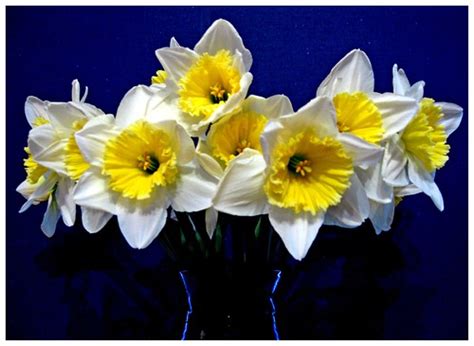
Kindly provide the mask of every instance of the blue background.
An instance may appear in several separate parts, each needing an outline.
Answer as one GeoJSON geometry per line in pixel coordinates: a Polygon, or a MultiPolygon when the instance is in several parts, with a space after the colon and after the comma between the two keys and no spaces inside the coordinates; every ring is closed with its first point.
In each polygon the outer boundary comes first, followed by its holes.
{"type": "Polygon", "coordinates": [[[55,236],[48,240],[39,229],[45,205],[33,207],[21,216],[17,213],[24,200],[14,189],[25,177],[22,162],[29,127],[22,107],[28,94],[54,101],[70,100],[70,83],[75,77],[90,88],[88,101],[113,114],[128,88],[140,83],[146,84],[159,66],[154,54],[155,49],[167,45],[174,35],[181,45],[192,47],[214,20],[222,17],[233,23],[253,55],[253,83],[249,93],[267,96],[282,92],[289,96],[296,110],[314,96],[316,88],[335,63],[354,47],[364,49],[371,59],[375,75],[377,92],[391,91],[391,69],[394,62],[404,68],[412,82],[422,79],[426,82],[425,95],[439,101],[455,102],[465,109],[461,127],[448,139],[452,149],[447,165],[437,173],[436,180],[444,196],[446,208],[441,214],[425,195],[405,199],[397,209],[397,220],[393,230],[378,237],[364,228],[356,230],[322,230],[304,263],[291,275],[293,283],[281,286],[286,303],[282,319],[285,323],[283,336],[287,338],[312,338],[467,339],[467,264],[468,244],[467,209],[468,47],[467,40],[468,8],[391,7],[361,8],[223,7],[176,8],[172,7],[7,7],[7,113],[7,187],[6,191],[7,229],[6,239],[7,339],[105,338],[174,338],[185,309],[181,285],[157,241],[142,252],[130,249],[117,230],[109,229],[91,236],[78,226],[70,230],[60,222],[55,236]]]}

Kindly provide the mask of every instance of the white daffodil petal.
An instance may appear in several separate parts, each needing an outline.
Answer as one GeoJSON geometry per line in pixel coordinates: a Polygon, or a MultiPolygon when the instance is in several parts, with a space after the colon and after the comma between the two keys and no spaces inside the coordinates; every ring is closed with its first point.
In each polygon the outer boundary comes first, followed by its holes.
{"type": "Polygon", "coordinates": [[[228,100],[211,115],[206,121],[201,123],[207,125],[208,123],[217,121],[221,116],[230,112],[234,109],[241,104],[242,100],[244,100],[246,96],[251,83],[252,83],[253,77],[252,73],[246,72],[242,77],[240,81],[240,88],[238,92],[230,96],[228,100]]]}
{"type": "Polygon", "coordinates": [[[148,121],[152,123],[161,121],[166,120],[178,120],[179,115],[181,111],[180,110],[178,104],[179,98],[170,89],[165,87],[157,92],[150,102],[150,105],[146,117],[148,121]]]}
{"type": "Polygon", "coordinates": [[[195,45],[194,49],[198,54],[208,53],[212,55],[216,54],[219,50],[225,49],[229,50],[232,54],[237,50],[242,54],[243,62],[247,72],[249,71],[252,64],[252,56],[249,50],[244,47],[242,39],[232,24],[225,20],[219,19],[214,22],[207,30],[198,43],[195,45]]]}
{"type": "Polygon", "coordinates": [[[177,85],[179,81],[187,72],[192,65],[199,57],[199,55],[193,51],[187,48],[181,47],[175,47],[171,48],[164,48],[158,49],[155,53],[159,61],[167,73],[170,81],[177,85]]]}
{"type": "Polygon", "coordinates": [[[159,90],[143,85],[139,85],[130,89],[126,94],[121,101],[117,111],[115,123],[117,127],[124,128],[141,119],[145,119],[147,115],[151,110],[151,105],[156,103],[153,99],[159,94],[159,90]]]}
{"type": "Polygon", "coordinates": [[[213,158],[207,145],[204,140],[200,140],[196,149],[196,156],[199,163],[207,173],[211,175],[217,179],[219,179],[223,176],[224,172],[223,168],[221,166],[217,161],[217,160],[213,158]]]}
{"type": "Polygon", "coordinates": [[[25,114],[30,127],[34,127],[35,120],[39,117],[43,118],[43,119],[47,120],[49,119],[46,108],[45,102],[34,96],[29,96],[26,100],[24,107],[25,114]]]}
{"type": "Polygon", "coordinates": [[[26,201],[22,206],[19,211],[19,214],[27,210],[31,205],[35,204],[39,200],[45,200],[51,193],[56,185],[58,181],[58,175],[52,172],[50,172],[45,176],[45,180],[37,186],[35,190],[31,194],[26,201]]]}
{"type": "Polygon", "coordinates": [[[334,108],[331,99],[324,97],[316,97],[299,109],[296,113],[288,115],[282,116],[279,120],[282,124],[284,128],[288,127],[296,131],[302,131],[308,128],[313,128],[318,130],[317,135],[321,137],[329,136],[333,137],[337,136],[339,132],[337,126],[335,109],[334,108]]]}
{"type": "Polygon", "coordinates": [[[413,195],[418,194],[422,192],[423,191],[413,184],[409,184],[409,185],[401,187],[398,187],[394,188],[395,197],[396,196],[401,197],[413,195]]]}
{"type": "MultiPolygon", "coordinates": [[[[72,81],[72,83],[71,98],[72,102],[79,103],[81,102],[80,91],[80,84],[78,80],[76,79],[72,81]]],[[[86,87],[85,95],[84,100],[85,102],[85,97],[86,97],[88,92],[88,88],[86,87]]]]}
{"type": "Polygon", "coordinates": [[[405,95],[408,90],[409,90],[410,86],[410,85],[409,81],[403,69],[398,69],[398,65],[394,63],[392,70],[392,76],[393,90],[395,94],[400,95],[405,95]]]}
{"type": "Polygon", "coordinates": [[[269,219],[272,226],[279,235],[288,251],[296,260],[302,260],[306,255],[316,237],[324,219],[324,213],[319,213],[313,216],[309,213],[303,213],[295,214],[292,210],[284,209],[272,206],[269,212],[269,219]]]}
{"type": "Polygon", "coordinates": [[[47,109],[50,122],[53,128],[65,135],[68,136],[72,133],[74,128],[73,124],[77,121],[82,121],[88,118],[81,108],[76,105],[75,103],[71,102],[63,103],[65,102],[52,102],[47,104],[47,109]]]}
{"type": "Polygon", "coordinates": [[[242,216],[252,216],[264,214],[266,210],[267,200],[263,187],[265,177],[264,173],[266,166],[264,159],[258,152],[250,149],[245,149],[242,154],[233,159],[225,170],[224,175],[219,183],[213,202],[214,206],[217,210],[230,214],[242,216]]]}
{"type": "Polygon", "coordinates": [[[216,190],[217,183],[216,179],[209,175],[196,163],[198,162],[192,161],[188,165],[180,167],[180,177],[177,183],[175,194],[172,198],[172,208],[179,212],[193,212],[209,208],[212,204],[211,200],[216,190]]]}
{"type": "Polygon", "coordinates": [[[48,200],[48,205],[41,224],[41,229],[47,237],[52,237],[55,232],[57,223],[60,217],[60,212],[55,200],[52,194],[48,200]]]}
{"type": "Polygon", "coordinates": [[[99,167],[101,167],[103,162],[103,155],[107,141],[118,134],[118,130],[114,126],[114,117],[109,114],[90,119],[83,128],[75,133],[76,142],[81,151],[83,158],[92,165],[99,167]]]}
{"type": "Polygon", "coordinates": [[[177,38],[173,37],[170,40],[170,45],[169,43],[170,48],[173,48],[180,47],[180,45],[176,39],[177,38]]]}
{"type": "Polygon", "coordinates": [[[275,95],[268,98],[264,98],[259,96],[254,95],[250,95],[244,102],[242,106],[243,109],[247,109],[257,113],[265,115],[268,119],[276,119],[283,115],[294,113],[294,111],[291,102],[287,96],[283,95],[275,95]]]}
{"type": "Polygon", "coordinates": [[[218,218],[218,214],[217,210],[212,207],[211,207],[206,210],[205,215],[206,230],[208,235],[210,239],[212,239],[214,232],[216,228],[218,218]]]}
{"type": "Polygon", "coordinates": [[[408,163],[408,175],[411,182],[423,191],[426,195],[430,196],[433,202],[437,208],[442,212],[444,208],[444,203],[442,195],[438,187],[434,181],[434,177],[427,171],[423,167],[421,163],[417,162],[415,158],[409,158],[408,163]]]}
{"type": "Polygon", "coordinates": [[[353,228],[361,225],[369,215],[370,209],[369,202],[363,186],[355,174],[351,178],[351,186],[346,191],[342,197],[341,202],[335,206],[329,208],[326,214],[332,222],[326,222],[329,224],[347,228],[353,228]]]}
{"type": "Polygon", "coordinates": [[[352,158],[354,166],[359,166],[363,168],[367,168],[368,166],[372,165],[381,160],[383,153],[383,147],[367,142],[356,136],[349,133],[340,133],[337,138],[343,144],[346,150],[352,158]]]}
{"type": "Polygon", "coordinates": [[[86,207],[81,207],[82,219],[82,224],[86,231],[90,233],[95,233],[101,230],[107,223],[113,215],[107,212],[99,210],[86,207]]]}
{"type": "Polygon", "coordinates": [[[393,186],[404,186],[409,184],[409,181],[407,169],[407,157],[403,148],[403,143],[399,139],[397,134],[388,139],[386,143],[384,155],[382,163],[382,175],[385,182],[393,186]]]}
{"type": "Polygon", "coordinates": [[[415,115],[418,109],[417,103],[413,98],[398,95],[391,93],[377,94],[379,93],[371,93],[370,97],[377,107],[380,112],[382,117],[384,130],[383,139],[385,139],[403,130],[410,121],[415,115]]]}
{"type": "Polygon", "coordinates": [[[327,96],[332,98],[339,93],[343,92],[347,92],[351,93],[359,91],[364,92],[372,92],[374,89],[374,77],[372,67],[369,59],[365,53],[359,49],[355,49],[350,52],[335,65],[328,76],[323,81],[318,88],[316,95],[319,96],[327,96]]]}
{"type": "Polygon", "coordinates": [[[405,96],[410,97],[414,99],[418,102],[420,102],[423,97],[424,93],[424,89],[425,83],[424,81],[419,81],[417,82],[411,86],[405,94],[405,96]]]}
{"type": "Polygon", "coordinates": [[[67,178],[60,178],[58,182],[57,188],[55,194],[55,199],[61,213],[62,218],[65,225],[69,227],[73,226],[75,221],[76,213],[76,206],[73,199],[73,192],[75,185],[71,179],[67,178]]]}
{"type": "Polygon", "coordinates": [[[26,179],[18,185],[16,189],[16,192],[20,193],[24,198],[28,199],[31,194],[35,191],[38,186],[38,184],[32,184],[27,181],[26,179]]]}
{"type": "Polygon", "coordinates": [[[364,170],[360,169],[356,169],[357,175],[363,185],[368,198],[376,201],[380,203],[389,203],[393,198],[393,188],[384,181],[382,175],[382,162],[378,162],[373,166],[371,166],[364,170]]]}
{"type": "Polygon", "coordinates": [[[35,161],[43,166],[61,174],[67,175],[67,174],[64,162],[64,150],[67,142],[67,138],[59,139],[56,135],[55,131],[49,123],[32,129],[29,134],[28,141],[28,146],[35,161]]]}
{"type": "Polygon", "coordinates": [[[455,104],[443,102],[439,102],[434,104],[441,107],[444,116],[440,119],[439,123],[444,126],[445,131],[448,136],[452,134],[459,126],[461,122],[463,115],[463,109],[459,106],[455,104]]]}
{"type": "Polygon", "coordinates": [[[279,141],[279,134],[283,132],[284,126],[280,122],[271,120],[267,124],[260,138],[263,154],[265,160],[269,165],[271,158],[271,151],[270,153],[271,148],[275,148],[275,146],[279,141]]]}
{"type": "Polygon", "coordinates": [[[75,203],[81,206],[100,210],[115,214],[116,214],[116,209],[118,197],[109,187],[104,177],[100,175],[99,169],[90,169],[82,175],[77,184],[74,191],[74,199],[75,203]]]}
{"type": "Polygon", "coordinates": [[[375,201],[370,200],[370,213],[369,217],[377,235],[382,234],[382,231],[389,231],[391,227],[393,220],[395,207],[394,200],[386,204],[379,203],[375,201]]]}
{"type": "Polygon", "coordinates": [[[119,226],[122,233],[128,243],[132,248],[141,249],[146,248],[158,235],[165,225],[167,217],[167,212],[166,208],[159,208],[143,211],[138,208],[134,210],[129,210],[125,209],[121,210],[117,216],[119,226]]]}

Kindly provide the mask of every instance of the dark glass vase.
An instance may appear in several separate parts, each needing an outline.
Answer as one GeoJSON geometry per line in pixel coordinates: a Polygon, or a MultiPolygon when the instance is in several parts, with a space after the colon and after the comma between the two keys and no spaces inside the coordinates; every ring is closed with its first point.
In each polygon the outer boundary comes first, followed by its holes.
{"type": "Polygon", "coordinates": [[[182,335],[182,339],[237,339],[272,340],[279,339],[276,305],[273,299],[282,273],[280,270],[262,270],[245,265],[237,268],[215,268],[203,270],[185,270],[180,272],[181,277],[187,297],[188,309],[185,316],[182,335]]]}

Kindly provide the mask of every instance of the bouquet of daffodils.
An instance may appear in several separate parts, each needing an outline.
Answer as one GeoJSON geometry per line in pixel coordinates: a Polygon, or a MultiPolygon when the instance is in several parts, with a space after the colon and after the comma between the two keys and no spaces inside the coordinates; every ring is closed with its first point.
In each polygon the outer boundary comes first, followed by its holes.
{"type": "Polygon", "coordinates": [[[121,232],[130,246],[139,249],[147,247],[162,231],[166,223],[187,217],[194,228],[204,229],[207,240],[213,239],[220,227],[220,215],[249,216],[268,215],[269,224],[279,236],[289,253],[297,260],[304,259],[322,224],[354,229],[369,219],[377,234],[390,229],[396,206],[403,197],[421,192],[429,196],[439,210],[443,211],[443,199],[434,175],[448,161],[448,137],[459,125],[464,111],[458,105],[435,101],[424,96],[424,81],[410,83],[403,70],[393,65],[393,92],[381,93],[374,92],[374,77],[369,58],[359,49],[350,52],[338,62],[315,91],[316,97],[295,112],[287,96],[277,95],[267,98],[247,94],[253,78],[251,73],[252,55],[231,23],[217,19],[192,49],[182,46],[172,37],[169,47],[157,49],[156,55],[163,68],[152,77],[150,86],[140,85],[131,88],[123,98],[114,116],[86,102],[87,88],[81,98],[80,82],[73,80],[71,102],[49,102],[30,96],[25,103],[26,118],[31,127],[24,163],[27,176],[17,189],[27,200],[19,212],[23,212],[33,205],[48,202],[41,229],[49,238],[53,235],[59,218],[69,227],[75,223],[77,205],[81,207],[82,225],[90,233],[98,232],[116,215],[121,232]],[[205,220],[197,228],[191,217],[201,210],[205,220]]]}

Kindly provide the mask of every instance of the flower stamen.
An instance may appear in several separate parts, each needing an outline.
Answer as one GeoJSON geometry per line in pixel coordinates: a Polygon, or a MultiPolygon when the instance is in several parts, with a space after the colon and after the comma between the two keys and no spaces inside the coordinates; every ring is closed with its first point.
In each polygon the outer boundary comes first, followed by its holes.
{"type": "Polygon", "coordinates": [[[218,104],[223,101],[223,102],[227,101],[229,95],[227,91],[222,87],[220,83],[217,83],[210,87],[210,97],[213,104],[218,104]]]}
{"type": "Polygon", "coordinates": [[[303,157],[299,155],[293,155],[290,159],[288,165],[288,169],[292,172],[297,175],[301,175],[303,177],[308,173],[312,173],[312,168],[310,167],[311,163],[311,161],[306,159],[303,157]]]}
{"type": "Polygon", "coordinates": [[[138,161],[137,165],[140,169],[149,174],[152,174],[158,170],[159,166],[160,165],[158,160],[154,156],[147,153],[143,155],[138,156],[137,161],[138,161]]]}

